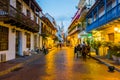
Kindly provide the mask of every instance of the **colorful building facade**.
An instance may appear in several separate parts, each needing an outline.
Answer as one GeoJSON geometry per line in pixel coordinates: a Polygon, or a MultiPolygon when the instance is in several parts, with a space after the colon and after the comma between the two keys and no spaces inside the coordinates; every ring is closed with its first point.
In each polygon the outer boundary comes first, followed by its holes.
{"type": "Polygon", "coordinates": [[[83,36],[84,34],[83,33],[86,27],[86,16],[89,9],[92,5],[93,5],[94,1],[94,0],[92,0],[93,2],[91,3],[90,4],[91,1],[90,2],[87,0],[80,0],[78,6],[78,10],[75,15],[69,27],[68,28],[68,39],[70,42],[72,46],[74,46],[78,44],[78,43],[82,43],[84,40],[85,36],[83,36]]]}
{"type": "Polygon", "coordinates": [[[42,28],[41,29],[42,33],[41,31],[42,41],[43,39],[42,44],[48,48],[49,49],[50,47],[50,49],[54,47],[55,46],[54,42],[55,44],[54,39],[56,38],[56,34],[55,36],[57,30],[56,27],[56,23],[53,17],[52,17],[48,14],[47,14],[43,16],[42,15],[41,20],[44,21],[40,24],[42,24],[41,26],[42,28]]]}
{"type": "Polygon", "coordinates": [[[36,2],[35,0],[0,0],[0,32],[0,60],[2,61],[0,62],[9,60],[14,59],[18,56],[24,56],[24,53],[22,52],[29,50],[34,50],[38,47],[40,47],[40,38],[38,32],[39,34],[40,24],[41,22],[40,15],[42,11],[42,10],[36,2]]]}
{"type": "MultiPolygon", "coordinates": [[[[94,40],[101,41],[101,42],[103,41],[107,41],[117,43],[119,43],[120,42],[119,38],[120,36],[119,32],[120,34],[120,18],[119,20],[120,16],[120,0],[96,0],[95,4],[92,7],[87,14],[86,18],[87,22],[87,24],[86,31],[88,32],[92,32],[94,40]]],[[[101,53],[104,54],[104,52],[101,53]]],[[[103,51],[105,50],[100,50],[103,51]]],[[[106,54],[106,51],[105,52],[106,54]]]]}

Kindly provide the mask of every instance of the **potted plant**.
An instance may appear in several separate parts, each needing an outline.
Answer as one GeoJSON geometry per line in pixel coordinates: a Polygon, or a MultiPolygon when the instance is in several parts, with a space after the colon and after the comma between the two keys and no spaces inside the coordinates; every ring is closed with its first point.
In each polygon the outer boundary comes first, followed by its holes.
{"type": "Polygon", "coordinates": [[[95,49],[96,55],[99,55],[99,48],[100,48],[102,44],[101,41],[92,41],[91,46],[91,47],[95,49]]]}
{"type": "Polygon", "coordinates": [[[104,41],[102,45],[104,45],[102,46],[107,48],[107,54],[106,56],[109,60],[111,58],[113,53],[114,53],[112,49],[113,47],[113,42],[105,41],[104,41]]]}
{"type": "Polygon", "coordinates": [[[116,56],[117,56],[118,61],[120,64],[120,51],[118,51],[116,56]]]}
{"type": "Polygon", "coordinates": [[[120,59],[120,45],[118,44],[116,44],[114,43],[111,49],[112,51],[112,57],[115,62],[118,62],[118,59],[120,59]]]}

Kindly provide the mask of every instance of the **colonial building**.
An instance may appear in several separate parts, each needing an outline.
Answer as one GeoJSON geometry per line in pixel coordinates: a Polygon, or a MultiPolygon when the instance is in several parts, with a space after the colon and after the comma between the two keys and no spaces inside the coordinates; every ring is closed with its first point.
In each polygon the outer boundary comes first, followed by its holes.
{"type": "MultiPolygon", "coordinates": [[[[94,40],[101,41],[101,42],[104,41],[108,41],[117,43],[120,42],[120,38],[119,40],[120,34],[119,35],[120,31],[120,26],[119,28],[120,24],[120,0],[96,0],[95,4],[92,7],[87,14],[86,18],[87,20],[87,24],[86,31],[88,32],[92,32],[94,40]]],[[[105,50],[100,50],[103,51],[105,50]]],[[[104,52],[103,53],[104,55],[104,52]]]]}
{"type": "Polygon", "coordinates": [[[68,28],[68,40],[69,40],[71,45],[74,46],[84,40],[84,36],[82,36],[83,32],[81,31],[85,30],[86,26],[86,16],[89,9],[93,4],[94,2],[94,0],[91,1],[91,0],[90,1],[86,0],[80,0],[78,6],[78,10],[73,18],[71,23],[69,27],[68,28]]]}
{"type": "Polygon", "coordinates": [[[47,13],[48,14],[43,15],[41,18],[42,21],[41,26],[41,32],[42,30],[41,35],[43,40],[42,43],[44,45],[48,48],[51,48],[55,46],[54,42],[55,44],[54,39],[56,38],[56,34],[55,36],[57,30],[56,27],[56,23],[53,17],[47,13]]]}
{"type": "Polygon", "coordinates": [[[39,35],[38,33],[40,28],[39,28],[41,24],[40,23],[40,15],[42,11],[42,10],[38,4],[37,4],[35,0],[0,0],[0,60],[5,61],[13,59],[17,57],[18,56],[22,56],[24,55],[23,52],[29,49],[32,50],[40,46],[40,40],[39,35]]]}
{"type": "Polygon", "coordinates": [[[67,39],[70,43],[71,46],[75,46],[78,42],[78,34],[80,31],[80,24],[78,20],[78,19],[80,15],[79,16],[80,12],[80,10],[79,8],[74,17],[75,18],[73,18],[71,23],[69,27],[68,28],[68,35],[67,39]]]}

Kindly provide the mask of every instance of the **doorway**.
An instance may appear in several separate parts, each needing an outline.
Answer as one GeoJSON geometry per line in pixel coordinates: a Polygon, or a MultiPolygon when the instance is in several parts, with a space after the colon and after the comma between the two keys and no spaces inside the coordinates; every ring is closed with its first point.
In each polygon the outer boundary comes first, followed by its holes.
{"type": "Polygon", "coordinates": [[[22,33],[20,31],[16,30],[16,57],[19,57],[23,55],[21,54],[22,52],[22,33]]]}

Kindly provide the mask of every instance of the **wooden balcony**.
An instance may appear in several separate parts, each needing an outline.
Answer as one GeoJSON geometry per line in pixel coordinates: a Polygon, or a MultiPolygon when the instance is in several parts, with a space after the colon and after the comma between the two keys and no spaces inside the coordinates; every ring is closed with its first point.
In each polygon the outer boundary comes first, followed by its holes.
{"type": "Polygon", "coordinates": [[[10,4],[5,4],[3,1],[5,0],[1,1],[0,2],[0,21],[2,21],[6,24],[11,24],[13,26],[19,27],[19,28],[27,30],[33,32],[38,32],[39,30],[39,25],[34,21],[30,19],[31,18],[26,16],[18,10],[12,6],[8,5],[10,4]]]}

